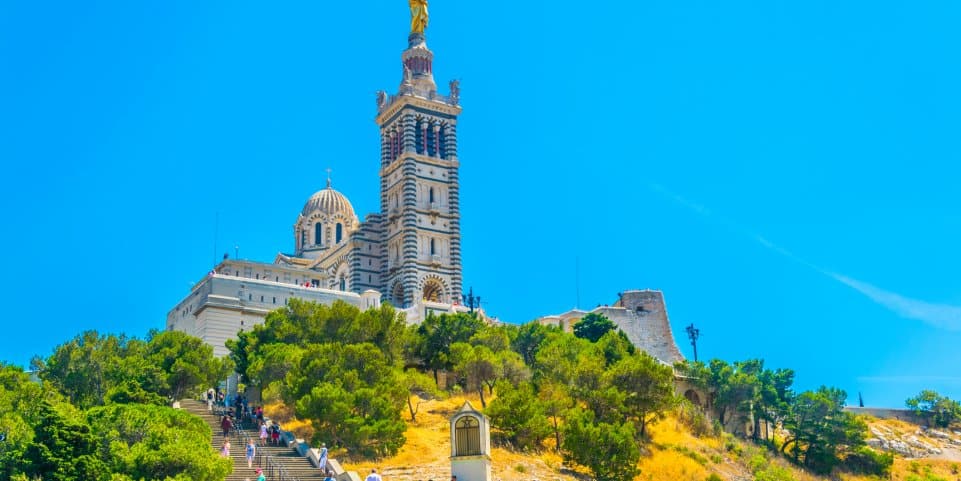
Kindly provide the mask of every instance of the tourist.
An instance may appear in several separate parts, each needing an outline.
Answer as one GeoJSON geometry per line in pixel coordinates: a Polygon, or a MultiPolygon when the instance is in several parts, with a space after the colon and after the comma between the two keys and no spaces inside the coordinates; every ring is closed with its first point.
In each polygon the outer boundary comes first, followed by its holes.
{"type": "Polygon", "coordinates": [[[254,440],[250,439],[246,447],[246,457],[248,465],[248,468],[252,468],[253,458],[254,460],[256,450],[254,440]]]}
{"type": "Polygon", "coordinates": [[[266,481],[266,478],[261,468],[257,468],[255,472],[258,476],[256,481],[266,481]]]}
{"type": "Polygon", "coordinates": [[[230,431],[233,426],[233,423],[227,415],[222,415],[221,425],[222,431],[225,438],[229,436],[230,431]]]}
{"type": "Polygon", "coordinates": [[[280,432],[281,430],[279,426],[280,425],[274,424],[272,426],[271,438],[272,444],[276,445],[280,445],[280,432]]]}
{"type": "Polygon", "coordinates": [[[318,462],[318,468],[326,471],[328,456],[328,449],[325,443],[323,443],[320,452],[320,456],[318,462]]]}
{"type": "Polygon", "coordinates": [[[382,477],[378,474],[376,468],[372,468],[370,474],[366,477],[365,481],[382,481],[382,477]]]}
{"type": "Polygon", "coordinates": [[[267,428],[266,423],[265,423],[261,421],[260,424],[260,431],[259,435],[261,442],[262,447],[267,445],[268,432],[267,428]]]}
{"type": "Polygon", "coordinates": [[[228,440],[224,440],[224,442],[221,448],[220,453],[222,457],[229,458],[230,456],[230,445],[229,438],[228,440]]]}
{"type": "Polygon", "coordinates": [[[330,470],[327,470],[326,473],[324,480],[325,481],[335,481],[335,477],[334,479],[333,474],[330,470]]]}

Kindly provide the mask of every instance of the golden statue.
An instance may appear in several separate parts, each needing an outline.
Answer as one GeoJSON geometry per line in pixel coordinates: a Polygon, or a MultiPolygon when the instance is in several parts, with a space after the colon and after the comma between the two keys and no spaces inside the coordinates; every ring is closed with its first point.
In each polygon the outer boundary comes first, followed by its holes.
{"type": "Polygon", "coordinates": [[[429,16],[428,11],[428,0],[409,0],[409,2],[411,13],[411,33],[416,33],[423,34],[428,25],[429,16]]]}

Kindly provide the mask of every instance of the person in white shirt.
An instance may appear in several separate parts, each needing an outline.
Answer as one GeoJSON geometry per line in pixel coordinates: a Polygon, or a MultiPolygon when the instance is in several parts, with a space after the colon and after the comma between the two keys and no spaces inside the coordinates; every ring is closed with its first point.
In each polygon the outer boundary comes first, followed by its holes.
{"type": "Polygon", "coordinates": [[[365,481],[382,481],[382,477],[378,474],[376,469],[372,469],[370,474],[366,477],[365,481]]]}

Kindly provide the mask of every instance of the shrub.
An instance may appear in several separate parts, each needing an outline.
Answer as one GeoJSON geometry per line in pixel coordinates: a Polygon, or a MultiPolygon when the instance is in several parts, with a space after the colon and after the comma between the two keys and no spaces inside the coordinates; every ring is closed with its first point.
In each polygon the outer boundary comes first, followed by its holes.
{"type": "Polygon", "coordinates": [[[874,475],[884,478],[889,477],[894,458],[893,454],[877,452],[868,447],[862,447],[859,448],[845,458],[843,465],[849,470],[855,473],[874,475]]]}
{"type": "Polygon", "coordinates": [[[706,479],[706,481],[725,481],[716,473],[711,473],[706,479]]]}
{"type": "Polygon", "coordinates": [[[692,434],[697,437],[701,437],[715,434],[714,426],[701,409],[686,399],[682,399],[678,407],[678,417],[682,424],[688,427],[692,434]]]}

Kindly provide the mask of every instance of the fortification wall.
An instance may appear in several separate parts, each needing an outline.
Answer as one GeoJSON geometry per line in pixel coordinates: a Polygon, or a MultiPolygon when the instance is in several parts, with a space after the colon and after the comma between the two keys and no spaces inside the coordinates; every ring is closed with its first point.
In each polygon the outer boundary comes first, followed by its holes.
{"type": "Polygon", "coordinates": [[[601,307],[592,311],[601,313],[613,321],[628,337],[636,346],[665,363],[673,364],[684,359],[675,342],[662,292],[654,290],[633,290],[620,293],[618,301],[611,307],[601,307]]]}

